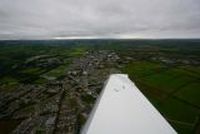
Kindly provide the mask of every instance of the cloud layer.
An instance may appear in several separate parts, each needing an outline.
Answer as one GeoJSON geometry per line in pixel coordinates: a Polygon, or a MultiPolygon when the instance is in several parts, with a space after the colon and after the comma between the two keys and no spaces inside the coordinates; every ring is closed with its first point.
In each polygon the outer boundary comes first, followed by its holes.
{"type": "Polygon", "coordinates": [[[200,38],[200,0],[0,0],[0,39],[37,39],[60,38],[86,38],[90,37],[97,38],[200,38]]]}

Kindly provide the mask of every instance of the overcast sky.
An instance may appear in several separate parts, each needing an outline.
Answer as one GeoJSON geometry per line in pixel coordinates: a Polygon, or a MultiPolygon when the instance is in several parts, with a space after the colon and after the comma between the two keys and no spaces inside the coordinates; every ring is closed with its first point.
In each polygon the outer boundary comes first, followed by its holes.
{"type": "Polygon", "coordinates": [[[0,0],[0,39],[43,39],[54,38],[58,39],[65,38],[200,38],[200,0],[0,0]]]}

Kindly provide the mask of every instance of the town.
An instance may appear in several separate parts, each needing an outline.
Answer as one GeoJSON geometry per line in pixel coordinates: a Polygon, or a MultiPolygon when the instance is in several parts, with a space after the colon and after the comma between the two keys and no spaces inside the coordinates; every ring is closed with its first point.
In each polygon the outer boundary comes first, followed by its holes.
{"type": "MultiPolygon", "coordinates": [[[[12,64],[2,64],[8,62],[8,54],[20,55],[20,52],[12,53],[15,45],[11,46],[5,44],[2,48],[7,49],[7,53],[1,54],[1,63],[0,96],[0,127],[1,133],[25,134],[34,133],[62,134],[63,133],[75,134],[80,132],[88,117],[92,109],[97,98],[110,74],[121,73],[126,73],[134,81],[141,90],[170,123],[173,125],[178,132],[182,130],[189,132],[199,131],[199,111],[200,107],[198,98],[199,94],[199,67],[200,63],[199,58],[200,47],[195,45],[190,47],[190,54],[185,51],[179,51],[179,45],[175,46],[160,45],[146,45],[146,41],[143,42],[145,45],[133,45],[139,43],[132,41],[113,41],[111,45],[107,45],[108,41],[100,41],[100,45],[95,41],[91,41],[93,45],[87,42],[83,41],[86,45],[71,46],[55,45],[22,45],[21,49],[31,53],[29,54],[22,53],[21,60],[11,58],[12,64]],[[181,108],[186,108],[186,111],[182,111],[181,108]],[[42,52],[38,51],[38,46],[43,48],[39,48],[42,52]],[[181,109],[173,108],[176,106],[181,109]],[[128,47],[125,45],[132,44],[128,47]],[[115,45],[116,42],[120,44],[115,45]]],[[[20,49],[14,51],[21,51],[20,49]]]]}

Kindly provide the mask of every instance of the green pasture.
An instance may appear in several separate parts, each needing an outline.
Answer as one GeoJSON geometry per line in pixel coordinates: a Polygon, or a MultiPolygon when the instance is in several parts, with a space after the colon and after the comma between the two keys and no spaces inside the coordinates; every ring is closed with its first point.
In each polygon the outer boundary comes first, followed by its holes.
{"type": "Polygon", "coordinates": [[[164,65],[160,63],[153,63],[146,61],[142,61],[138,62],[133,62],[124,67],[122,71],[125,73],[129,74],[129,76],[136,84],[145,95],[153,104],[159,111],[172,125],[179,133],[187,134],[193,133],[194,128],[196,121],[200,114],[200,98],[199,100],[200,92],[200,82],[195,72],[196,71],[194,67],[189,68],[176,66],[170,67],[164,65]]]}
{"type": "Polygon", "coordinates": [[[65,74],[67,69],[67,65],[62,65],[52,70],[45,74],[45,75],[58,78],[59,77],[64,74],[65,74]]]}
{"type": "Polygon", "coordinates": [[[181,88],[180,91],[179,91],[174,95],[182,99],[191,103],[200,107],[200,84],[199,82],[195,82],[193,83],[192,83],[186,86],[181,88]]]}

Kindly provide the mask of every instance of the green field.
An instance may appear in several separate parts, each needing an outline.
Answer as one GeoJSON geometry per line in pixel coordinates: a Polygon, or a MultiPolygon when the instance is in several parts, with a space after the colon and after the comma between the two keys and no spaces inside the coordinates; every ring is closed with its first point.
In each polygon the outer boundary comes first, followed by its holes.
{"type": "MultiPolygon", "coordinates": [[[[0,85],[5,85],[7,89],[11,87],[16,86],[21,83],[25,83],[40,84],[46,83],[49,79],[57,79],[59,78],[65,74],[67,70],[67,66],[69,65],[73,58],[77,58],[82,56],[86,53],[87,49],[87,48],[83,46],[79,47],[74,46],[74,47],[69,46],[51,45],[20,45],[22,44],[15,46],[16,45],[10,46],[1,46],[0,55],[0,85]],[[45,67],[32,65],[25,65],[26,62],[34,57],[38,56],[42,56],[40,55],[46,55],[40,59],[44,60],[52,58],[57,58],[63,61],[62,62],[61,64],[57,64],[54,66],[49,66],[45,67]],[[45,78],[43,77],[41,76],[45,76],[45,78]]],[[[32,64],[38,64],[36,59],[32,64]]]]}
{"type": "MultiPolygon", "coordinates": [[[[21,40],[17,41],[0,41],[0,93],[10,93],[19,87],[24,85],[45,86],[54,80],[59,81],[63,79],[73,63],[74,60],[77,61],[82,58],[88,53],[93,53],[102,51],[110,53],[115,53],[120,57],[120,61],[117,61],[115,68],[112,68],[129,75],[130,79],[134,81],[138,87],[159,111],[177,131],[179,134],[197,134],[200,129],[200,57],[200,40],[152,40],[111,40],[49,40],[39,41],[31,40],[25,41],[21,40]]],[[[109,74],[109,68],[103,68],[98,71],[98,67],[95,72],[95,76],[101,80],[101,73],[109,74]]],[[[87,103],[95,100],[89,96],[82,96],[82,100],[87,103]]],[[[91,85],[97,81],[90,81],[91,85]]]]}
{"type": "Polygon", "coordinates": [[[67,69],[67,65],[62,65],[52,70],[45,74],[46,75],[50,77],[53,77],[58,78],[63,75],[66,74],[67,69]]]}
{"type": "Polygon", "coordinates": [[[179,133],[183,133],[187,134],[189,133],[193,133],[199,116],[200,108],[200,98],[199,100],[200,92],[200,77],[194,73],[191,73],[190,71],[192,67],[188,67],[183,70],[183,68],[178,66],[174,67],[169,67],[164,65],[160,63],[154,63],[146,61],[141,61],[139,62],[133,62],[128,64],[123,70],[123,72],[128,74],[131,79],[136,82],[136,84],[154,105],[161,113],[174,127],[179,133]]]}

